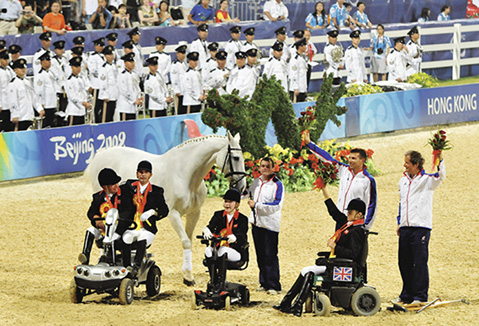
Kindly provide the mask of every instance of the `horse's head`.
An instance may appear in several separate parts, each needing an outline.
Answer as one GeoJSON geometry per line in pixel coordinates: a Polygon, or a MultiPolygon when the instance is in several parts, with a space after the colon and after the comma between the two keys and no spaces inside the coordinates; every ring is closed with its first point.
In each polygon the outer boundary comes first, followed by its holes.
{"type": "Polygon", "coordinates": [[[243,155],[242,150],[240,144],[240,134],[238,133],[233,137],[229,131],[227,133],[228,143],[224,157],[223,155],[219,156],[219,160],[223,160],[221,162],[217,162],[217,165],[221,167],[224,174],[230,181],[230,187],[236,188],[241,193],[245,190],[246,186],[246,175],[243,155]]]}

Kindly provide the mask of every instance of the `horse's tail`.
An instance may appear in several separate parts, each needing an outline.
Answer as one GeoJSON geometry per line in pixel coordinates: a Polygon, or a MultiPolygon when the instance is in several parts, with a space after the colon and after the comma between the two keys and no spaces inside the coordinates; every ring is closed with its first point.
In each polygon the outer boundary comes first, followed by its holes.
{"type": "Polygon", "coordinates": [[[90,163],[84,171],[82,178],[82,181],[86,184],[87,184],[91,187],[92,187],[91,178],[91,161],[90,163]]]}

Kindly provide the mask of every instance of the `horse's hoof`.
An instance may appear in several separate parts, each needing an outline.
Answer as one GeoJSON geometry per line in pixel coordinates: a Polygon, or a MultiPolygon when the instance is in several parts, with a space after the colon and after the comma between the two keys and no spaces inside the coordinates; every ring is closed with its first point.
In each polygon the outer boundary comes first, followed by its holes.
{"type": "Polygon", "coordinates": [[[184,279],[183,282],[185,285],[189,286],[193,286],[197,283],[193,280],[189,281],[190,280],[184,279]]]}

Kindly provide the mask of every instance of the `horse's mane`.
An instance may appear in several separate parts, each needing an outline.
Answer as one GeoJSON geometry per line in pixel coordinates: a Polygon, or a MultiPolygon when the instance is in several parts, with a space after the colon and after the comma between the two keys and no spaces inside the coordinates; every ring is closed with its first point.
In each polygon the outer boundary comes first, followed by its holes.
{"type": "Polygon", "coordinates": [[[196,143],[204,141],[209,139],[216,138],[222,139],[226,139],[226,136],[222,136],[214,134],[209,134],[211,135],[207,135],[195,138],[190,139],[174,147],[174,149],[179,149],[185,146],[196,143]]]}

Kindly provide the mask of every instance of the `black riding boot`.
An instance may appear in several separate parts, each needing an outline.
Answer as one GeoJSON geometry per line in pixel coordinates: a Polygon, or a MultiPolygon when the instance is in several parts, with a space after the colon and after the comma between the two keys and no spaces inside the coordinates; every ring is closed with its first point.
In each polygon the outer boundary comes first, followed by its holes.
{"type": "Polygon", "coordinates": [[[227,260],[227,254],[225,254],[220,257],[219,256],[217,261],[218,283],[218,288],[223,289],[226,281],[227,260]]]}
{"type": "Polygon", "coordinates": [[[281,302],[280,305],[276,305],[272,307],[283,312],[288,313],[291,311],[291,304],[294,298],[296,297],[300,290],[304,282],[304,276],[300,274],[291,288],[287,293],[281,302]]]}
{"type": "Polygon", "coordinates": [[[313,283],[315,274],[312,272],[308,272],[304,277],[304,281],[300,292],[298,296],[291,309],[291,312],[295,315],[299,317],[302,315],[303,305],[304,303],[311,294],[311,290],[313,283]]]}
{"type": "Polygon", "coordinates": [[[87,231],[85,235],[83,250],[81,254],[80,254],[78,258],[81,264],[86,265],[90,264],[89,263],[90,255],[94,239],[94,235],[91,233],[87,231]]]}
{"type": "Polygon", "coordinates": [[[146,240],[142,240],[137,242],[137,247],[134,264],[135,269],[140,269],[142,262],[146,252],[146,248],[147,242],[146,240]]]}
{"type": "Polygon", "coordinates": [[[131,246],[130,244],[122,243],[121,247],[122,259],[122,263],[125,268],[131,267],[131,246]]]}

